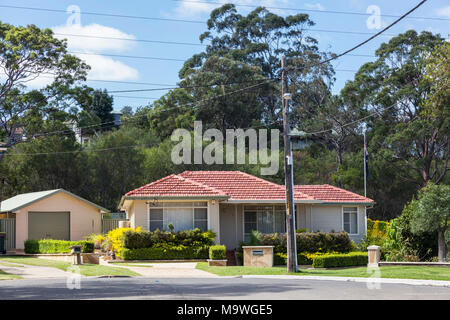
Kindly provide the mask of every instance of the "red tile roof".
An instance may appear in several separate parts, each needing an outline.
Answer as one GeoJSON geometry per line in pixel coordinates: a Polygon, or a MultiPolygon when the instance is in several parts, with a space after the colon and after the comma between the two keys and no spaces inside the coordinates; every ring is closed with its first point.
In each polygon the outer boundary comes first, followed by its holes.
{"type": "MultiPolygon", "coordinates": [[[[285,187],[240,171],[185,171],[179,175],[220,190],[221,190],[230,196],[230,200],[285,200],[285,187]]],[[[310,200],[314,200],[313,198],[306,195],[301,192],[295,192],[295,199],[310,200]]]]}
{"type": "MultiPolygon", "coordinates": [[[[124,195],[127,197],[203,197],[228,198],[228,200],[285,200],[285,189],[283,185],[279,185],[243,172],[237,171],[186,171],[178,175],[171,175],[131,191],[124,195]]],[[[306,200],[330,202],[373,202],[373,200],[339,188],[328,185],[303,185],[294,187],[294,196],[295,200],[306,200]]]]}
{"type": "Polygon", "coordinates": [[[293,190],[304,193],[318,200],[321,200],[325,202],[347,202],[345,203],[358,202],[365,203],[369,202],[373,202],[373,200],[349,191],[326,184],[324,185],[295,185],[293,190]]]}
{"type": "Polygon", "coordinates": [[[125,196],[142,197],[152,196],[157,197],[228,197],[225,193],[212,187],[210,187],[180,176],[172,174],[173,175],[168,176],[146,185],[126,193],[125,196]]]}

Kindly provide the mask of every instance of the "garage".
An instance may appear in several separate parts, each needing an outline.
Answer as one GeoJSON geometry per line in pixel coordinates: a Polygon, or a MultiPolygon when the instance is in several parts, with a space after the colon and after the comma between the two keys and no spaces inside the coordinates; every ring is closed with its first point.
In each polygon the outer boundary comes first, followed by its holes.
{"type": "Polygon", "coordinates": [[[11,240],[8,249],[10,251],[23,251],[25,241],[29,239],[39,240],[44,239],[68,240],[75,241],[82,240],[88,235],[102,232],[102,214],[110,211],[70,192],[63,189],[51,190],[20,194],[1,202],[0,219],[0,226],[8,225],[7,239],[11,240]],[[10,248],[13,244],[16,248],[10,248]]]}
{"type": "Polygon", "coordinates": [[[28,212],[28,237],[31,239],[49,239],[66,240],[70,240],[70,212],[28,212]]]}

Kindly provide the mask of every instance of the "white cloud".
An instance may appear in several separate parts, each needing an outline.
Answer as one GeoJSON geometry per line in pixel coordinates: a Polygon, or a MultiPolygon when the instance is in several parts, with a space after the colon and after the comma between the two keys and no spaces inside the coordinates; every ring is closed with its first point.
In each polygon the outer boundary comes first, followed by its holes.
{"type": "Polygon", "coordinates": [[[123,52],[132,49],[135,44],[135,37],[115,28],[105,26],[97,24],[92,24],[84,26],[77,24],[56,26],[52,28],[57,38],[61,39],[66,38],[69,52],[73,50],[74,54],[86,62],[91,68],[88,75],[88,79],[109,80],[135,80],[139,78],[139,74],[137,70],[119,61],[101,55],[102,52],[123,52]],[[117,40],[96,38],[96,37],[114,38],[129,39],[127,40],[117,40]],[[74,35],[81,35],[81,37],[74,35]]]}
{"type": "Polygon", "coordinates": [[[439,16],[450,18],[450,6],[447,6],[436,10],[436,14],[439,16]]]}
{"type": "Polygon", "coordinates": [[[130,67],[119,61],[111,59],[111,58],[99,55],[85,54],[76,54],[79,58],[85,61],[91,68],[88,75],[88,79],[115,80],[134,80],[138,79],[139,75],[138,71],[134,68],[130,67]]]}
{"type": "Polygon", "coordinates": [[[126,33],[114,28],[96,24],[92,24],[84,26],[75,24],[72,25],[68,25],[56,26],[51,29],[55,32],[55,37],[59,39],[67,38],[68,48],[69,50],[86,51],[90,52],[95,51],[114,51],[118,52],[125,51],[136,43],[128,40],[135,40],[134,36],[126,33]],[[124,41],[118,40],[95,38],[96,37],[107,37],[129,39],[124,41]],[[82,35],[80,36],[75,36],[73,35],[82,35]]]}
{"type": "Polygon", "coordinates": [[[305,2],[305,7],[308,9],[313,9],[322,11],[325,10],[325,7],[319,3],[312,4],[306,3],[305,2]]]}

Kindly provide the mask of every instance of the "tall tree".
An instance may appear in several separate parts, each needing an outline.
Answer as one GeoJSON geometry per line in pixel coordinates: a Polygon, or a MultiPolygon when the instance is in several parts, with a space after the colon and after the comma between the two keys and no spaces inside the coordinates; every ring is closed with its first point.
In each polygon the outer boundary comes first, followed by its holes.
{"type": "MultiPolygon", "coordinates": [[[[291,92],[297,92],[299,86],[311,93],[308,97],[327,95],[321,91],[313,95],[314,90],[328,91],[328,87],[319,85],[327,82],[332,77],[332,69],[329,64],[317,65],[319,61],[327,55],[319,51],[316,40],[308,35],[304,29],[314,24],[305,13],[284,17],[273,14],[263,7],[258,7],[246,16],[240,15],[233,4],[227,4],[212,11],[207,24],[208,30],[199,37],[201,41],[209,41],[204,52],[195,55],[186,61],[179,73],[182,86],[188,81],[194,70],[198,70],[211,61],[210,58],[214,56],[224,58],[258,68],[262,76],[267,80],[278,79],[281,73],[280,57],[286,55],[290,67],[299,67],[299,71],[291,73],[296,84],[291,88],[291,92]]],[[[278,124],[280,128],[281,112],[281,105],[277,86],[271,85],[258,92],[258,99],[262,109],[261,122],[268,125],[278,124]]],[[[220,64],[216,64],[216,72],[220,74],[220,64]]],[[[219,79],[218,85],[223,84],[223,79],[219,79]]],[[[248,83],[240,87],[249,86],[253,83],[248,83]]],[[[227,80],[238,81],[234,77],[227,80]]],[[[254,79],[238,78],[244,80],[256,80],[254,79]]],[[[203,84],[211,84],[210,81],[203,84]]],[[[231,91],[226,87],[226,91],[231,91]]]]}
{"type": "MultiPolygon", "coordinates": [[[[438,35],[434,35],[429,32],[418,33],[411,30],[392,38],[388,43],[383,43],[376,52],[378,59],[362,66],[355,76],[355,80],[348,82],[342,93],[348,99],[370,112],[376,111],[381,116],[367,122],[372,131],[372,138],[370,142],[372,149],[384,155],[391,165],[396,168],[396,173],[401,179],[419,186],[423,186],[429,181],[442,182],[448,171],[449,141],[450,133],[449,118],[435,117],[426,112],[427,101],[433,97],[432,82],[426,78],[426,59],[436,46],[441,45],[446,41],[438,35]]],[[[447,104],[443,103],[436,106],[440,111],[449,108],[447,104]]]]}
{"type": "Polygon", "coordinates": [[[62,109],[72,104],[74,95],[80,92],[79,81],[84,81],[89,67],[79,59],[67,53],[67,46],[66,41],[54,38],[51,29],[41,29],[33,25],[25,27],[17,27],[0,22],[0,64],[2,75],[5,80],[0,82],[0,124],[7,143],[11,144],[16,128],[28,112],[36,109],[45,110],[45,108],[56,109],[62,109]],[[39,90],[29,90],[26,85],[31,81],[36,79],[43,74],[49,74],[54,77],[50,84],[39,90]]]}
{"type": "Polygon", "coordinates": [[[437,185],[430,183],[420,191],[416,201],[414,198],[410,204],[412,212],[411,228],[414,233],[429,232],[434,232],[438,234],[438,257],[440,262],[444,262],[446,257],[446,234],[450,229],[450,186],[446,185],[437,185]]]}

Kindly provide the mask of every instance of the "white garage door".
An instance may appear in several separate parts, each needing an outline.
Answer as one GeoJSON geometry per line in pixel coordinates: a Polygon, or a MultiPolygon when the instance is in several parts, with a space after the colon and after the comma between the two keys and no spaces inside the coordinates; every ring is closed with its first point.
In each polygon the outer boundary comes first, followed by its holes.
{"type": "Polygon", "coordinates": [[[28,212],[28,239],[37,239],[35,240],[45,239],[70,240],[70,212],[28,212]]]}

